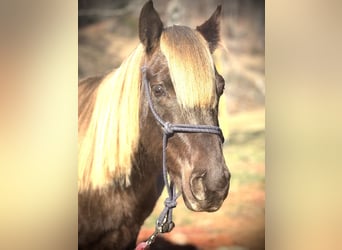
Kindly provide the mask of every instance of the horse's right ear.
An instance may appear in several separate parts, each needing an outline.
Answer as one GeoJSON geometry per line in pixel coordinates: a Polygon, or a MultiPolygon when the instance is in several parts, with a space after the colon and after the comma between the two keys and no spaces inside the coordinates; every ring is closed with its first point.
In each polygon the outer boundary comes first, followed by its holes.
{"type": "Polygon", "coordinates": [[[222,5],[218,5],[217,8],[210,18],[205,22],[201,25],[196,28],[203,36],[207,41],[208,42],[211,53],[213,53],[217,46],[220,40],[220,24],[222,8],[222,5]]]}
{"type": "Polygon", "coordinates": [[[147,55],[148,54],[152,52],[158,46],[160,37],[163,30],[163,24],[159,16],[159,15],[154,8],[152,0],[149,0],[144,6],[141,11],[139,21],[139,37],[141,42],[145,47],[147,55]]]}

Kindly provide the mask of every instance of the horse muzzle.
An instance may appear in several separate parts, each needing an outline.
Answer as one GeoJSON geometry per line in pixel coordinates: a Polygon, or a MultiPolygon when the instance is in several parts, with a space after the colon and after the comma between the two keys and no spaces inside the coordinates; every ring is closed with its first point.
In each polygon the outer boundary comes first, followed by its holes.
{"type": "Polygon", "coordinates": [[[189,179],[189,183],[188,187],[183,186],[183,198],[187,207],[191,210],[196,211],[202,211],[213,212],[218,210],[221,206],[228,194],[230,179],[230,174],[226,166],[225,166],[218,170],[194,171],[191,175],[189,179]]]}

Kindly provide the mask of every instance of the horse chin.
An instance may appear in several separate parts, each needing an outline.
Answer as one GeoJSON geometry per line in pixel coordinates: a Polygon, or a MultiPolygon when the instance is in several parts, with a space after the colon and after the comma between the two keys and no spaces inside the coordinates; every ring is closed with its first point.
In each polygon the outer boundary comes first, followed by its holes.
{"type": "Polygon", "coordinates": [[[197,212],[214,212],[216,211],[221,207],[222,203],[221,201],[219,204],[212,205],[210,204],[204,204],[201,202],[200,202],[193,200],[189,199],[185,196],[183,194],[183,199],[187,208],[190,210],[197,212]]]}

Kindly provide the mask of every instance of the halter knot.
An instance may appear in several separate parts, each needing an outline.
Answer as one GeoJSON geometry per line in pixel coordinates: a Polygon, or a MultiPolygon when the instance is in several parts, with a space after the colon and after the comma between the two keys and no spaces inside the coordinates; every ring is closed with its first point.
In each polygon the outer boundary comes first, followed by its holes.
{"type": "Polygon", "coordinates": [[[175,199],[172,199],[169,197],[165,199],[164,203],[165,207],[170,208],[168,209],[175,208],[177,205],[177,203],[175,199]]]}
{"type": "Polygon", "coordinates": [[[165,122],[163,126],[164,133],[168,136],[172,136],[174,133],[174,129],[173,131],[172,124],[169,122],[165,122]]]}

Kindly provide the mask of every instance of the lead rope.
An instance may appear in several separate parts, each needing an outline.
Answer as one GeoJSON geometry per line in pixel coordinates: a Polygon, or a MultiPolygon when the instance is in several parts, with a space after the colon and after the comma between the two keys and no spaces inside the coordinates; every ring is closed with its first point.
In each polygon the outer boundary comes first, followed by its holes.
{"type": "Polygon", "coordinates": [[[175,208],[177,204],[176,200],[181,195],[176,193],[176,188],[174,184],[171,180],[169,182],[166,161],[166,154],[168,139],[174,135],[174,133],[210,133],[219,135],[223,144],[224,138],[221,130],[218,126],[202,125],[178,124],[173,124],[164,121],[158,114],[153,107],[152,100],[149,89],[149,85],[146,76],[146,71],[147,69],[145,65],[142,69],[142,80],[144,87],[149,107],[151,111],[155,118],[162,127],[163,131],[163,139],[162,160],[163,176],[168,196],[164,202],[165,207],[159,216],[156,222],[156,227],[154,233],[144,242],[139,243],[135,249],[135,250],[139,250],[148,249],[150,245],[154,242],[156,238],[159,233],[165,233],[169,232],[173,229],[175,225],[172,219],[172,212],[173,208],[175,208]]]}

